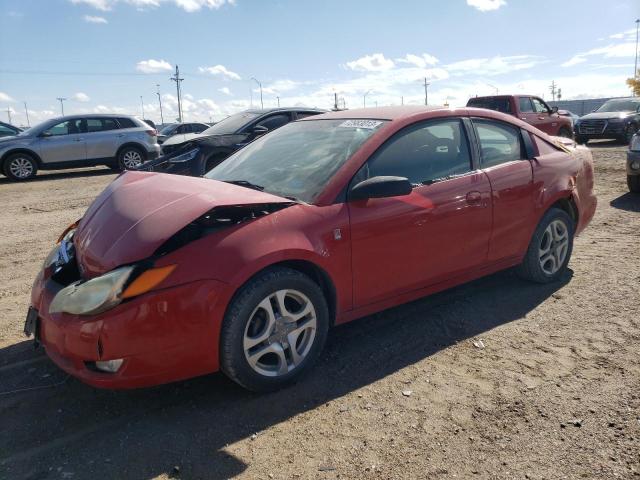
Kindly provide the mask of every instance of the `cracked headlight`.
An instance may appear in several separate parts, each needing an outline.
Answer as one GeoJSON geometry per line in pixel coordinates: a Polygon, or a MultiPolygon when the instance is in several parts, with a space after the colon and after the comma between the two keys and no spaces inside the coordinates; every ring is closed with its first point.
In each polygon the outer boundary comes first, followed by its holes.
{"type": "Polygon", "coordinates": [[[119,268],[101,276],[84,282],[80,281],[72,283],[58,292],[49,306],[49,313],[58,313],[63,312],[80,315],[90,315],[100,313],[117,305],[122,301],[121,294],[126,283],[135,268],[131,266],[119,268]]]}
{"type": "Polygon", "coordinates": [[[199,148],[195,148],[185,153],[169,159],[170,164],[171,163],[179,163],[186,162],[192,160],[196,157],[200,150],[199,148]]]}

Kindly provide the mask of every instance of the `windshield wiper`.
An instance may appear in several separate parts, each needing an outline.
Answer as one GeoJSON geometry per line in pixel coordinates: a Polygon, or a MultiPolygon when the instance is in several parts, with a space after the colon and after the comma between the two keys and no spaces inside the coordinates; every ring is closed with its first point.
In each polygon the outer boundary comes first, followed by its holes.
{"type": "Polygon", "coordinates": [[[260,185],[254,184],[246,180],[226,180],[225,183],[228,183],[248,188],[260,191],[264,191],[264,187],[260,185]]]}

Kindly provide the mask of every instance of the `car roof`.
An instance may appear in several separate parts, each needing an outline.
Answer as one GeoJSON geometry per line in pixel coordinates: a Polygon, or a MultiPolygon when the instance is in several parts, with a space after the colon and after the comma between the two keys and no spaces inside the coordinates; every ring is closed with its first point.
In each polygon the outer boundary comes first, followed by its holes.
{"type": "Polygon", "coordinates": [[[82,114],[78,114],[68,115],[51,118],[50,120],[59,120],[61,121],[66,119],[83,118],[89,117],[94,118],[128,118],[137,119],[141,120],[137,116],[133,115],[123,114],[107,114],[86,113],[82,114]]]}
{"type": "Polygon", "coordinates": [[[277,108],[257,109],[249,109],[244,111],[244,113],[263,114],[277,112],[281,111],[282,112],[291,112],[295,111],[316,112],[323,113],[328,111],[324,109],[313,108],[309,107],[275,107],[277,108]]]}
{"type": "Polygon", "coordinates": [[[334,111],[303,119],[300,121],[306,121],[330,119],[363,119],[386,120],[395,120],[412,116],[416,114],[444,110],[448,107],[422,106],[389,106],[386,107],[362,108],[358,109],[334,111]]]}

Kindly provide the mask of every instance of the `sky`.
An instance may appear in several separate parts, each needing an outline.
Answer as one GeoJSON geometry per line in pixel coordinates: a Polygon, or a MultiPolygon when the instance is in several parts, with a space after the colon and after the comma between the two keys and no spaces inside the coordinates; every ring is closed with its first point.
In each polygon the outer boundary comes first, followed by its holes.
{"type": "Polygon", "coordinates": [[[636,19],[640,17],[640,0],[322,0],[23,0],[0,0],[0,120],[26,126],[25,101],[31,125],[61,113],[60,97],[64,98],[64,113],[128,113],[161,122],[158,89],[161,96],[165,124],[177,118],[176,84],[170,78],[178,64],[182,79],[184,120],[213,122],[250,107],[260,107],[260,81],[265,107],[286,106],[332,107],[335,93],[346,108],[424,103],[424,81],[427,77],[429,105],[463,106],[474,95],[519,93],[534,94],[551,101],[550,85],[553,80],[561,90],[563,100],[630,95],[625,80],[633,75],[636,46],[636,19]]]}

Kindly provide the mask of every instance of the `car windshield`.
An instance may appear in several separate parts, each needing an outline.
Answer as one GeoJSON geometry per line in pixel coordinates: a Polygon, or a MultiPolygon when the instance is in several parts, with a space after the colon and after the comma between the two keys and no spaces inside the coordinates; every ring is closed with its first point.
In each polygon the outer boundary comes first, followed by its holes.
{"type": "Polygon", "coordinates": [[[636,111],[640,105],[640,100],[628,99],[619,99],[615,100],[610,100],[604,103],[601,107],[596,110],[598,112],[615,112],[632,111],[636,111]]]}
{"type": "Polygon", "coordinates": [[[242,112],[230,116],[224,119],[212,126],[202,132],[203,135],[223,135],[234,134],[248,123],[259,116],[261,114],[248,112],[242,112]]]}
{"type": "Polygon", "coordinates": [[[166,135],[172,131],[175,128],[176,124],[171,124],[164,126],[159,132],[160,135],[166,135]]]}
{"type": "Polygon", "coordinates": [[[340,120],[313,120],[290,123],[259,139],[240,150],[207,173],[204,177],[221,181],[244,183],[273,194],[312,203],[333,175],[385,121],[377,120],[340,120]]]}

